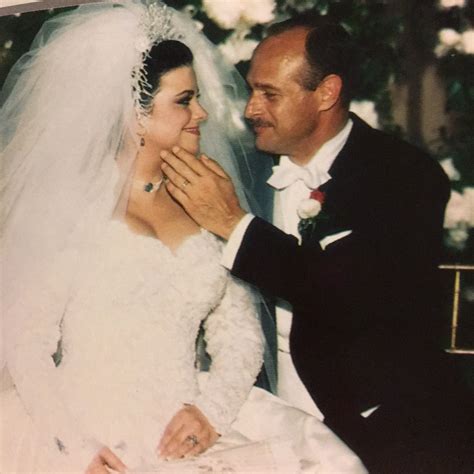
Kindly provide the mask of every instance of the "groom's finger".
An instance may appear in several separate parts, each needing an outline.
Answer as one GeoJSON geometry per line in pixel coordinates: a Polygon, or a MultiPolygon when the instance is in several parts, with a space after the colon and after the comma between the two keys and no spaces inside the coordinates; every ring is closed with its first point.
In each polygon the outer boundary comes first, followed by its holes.
{"type": "Polygon", "coordinates": [[[216,174],[223,178],[227,179],[231,179],[230,178],[221,166],[214,160],[208,157],[204,154],[201,154],[200,159],[201,157],[201,162],[208,168],[216,174]]]}
{"type": "MultiPolygon", "coordinates": [[[[170,195],[183,207],[185,211],[189,213],[189,211],[192,206],[192,202],[185,192],[177,186],[172,182],[168,180],[165,185],[170,195]]],[[[180,178],[181,180],[184,178],[180,178]]]]}
{"type": "Polygon", "coordinates": [[[194,155],[179,147],[174,146],[171,151],[165,150],[160,153],[161,158],[176,170],[181,175],[191,181],[195,176],[201,176],[209,173],[209,171],[194,155]]]}
{"type": "Polygon", "coordinates": [[[193,181],[189,180],[178,173],[169,165],[164,162],[161,167],[164,174],[168,179],[167,184],[171,183],[182,192],[185,194],[187,191],[187,187],[192,185],[193,181]]]}
{"type": "Polygon", "coordinates": [[[189,182],[195,182],[200,176],[192,169],[184,163],[179,160],[172,152],[166,151],[162,151],[160,154],[163,160],[161,167],[163,171],[168,170],[173,170],[175,174],[181,177],[181,181],[186,180],[189,182]]]}

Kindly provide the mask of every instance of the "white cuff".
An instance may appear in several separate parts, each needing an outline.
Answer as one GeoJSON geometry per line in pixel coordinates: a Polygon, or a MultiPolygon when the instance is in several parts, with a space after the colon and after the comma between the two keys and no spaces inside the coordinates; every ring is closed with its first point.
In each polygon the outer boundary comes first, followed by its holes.
{"type": "Polygon", "coordinates": [[[233,266],[235,259],[243,239],[245,233],[250,223],[255,216],[249,213],[244,216],[239,222],[232,232],[224,248],[222,253],[221,264],[226,268],[230,270],[233,266]]]}

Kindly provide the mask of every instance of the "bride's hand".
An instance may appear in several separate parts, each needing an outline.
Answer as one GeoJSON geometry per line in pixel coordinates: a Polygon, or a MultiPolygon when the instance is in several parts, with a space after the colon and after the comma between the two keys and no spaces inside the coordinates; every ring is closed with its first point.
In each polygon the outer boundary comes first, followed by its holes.
{"type": "Polygon", "coordinates": [[[158,447],[160,457],[168,459],[174,459],[191,456],[194,456],[203,452],[213,445],[217,440],[219,435],[201,411],[193,405],[187,405],[176,413],[166,428],[158,447]]]}
{"type": "Polygon", "coordinates": [[[85,474],[110,474],[111,471],[108,468],[121,473],[126,473],[127,468],[119,458],[107,447],[103,447],[97,454],[91,462],[87,468],[85,474]]]}

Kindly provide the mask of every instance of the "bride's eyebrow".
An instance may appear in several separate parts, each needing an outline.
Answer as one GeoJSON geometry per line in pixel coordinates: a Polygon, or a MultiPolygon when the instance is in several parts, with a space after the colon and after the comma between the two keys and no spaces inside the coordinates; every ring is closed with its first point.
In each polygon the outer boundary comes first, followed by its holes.
{"type": "MultiPolygon", "coordinates": [[[[187,96],[191,96],[191,97],[195,95],[196,91],[192,90],[186,90],[182,91],[177,94],[176,95],[177,98],[179,98],[187,96]]],[[[197,94],[199,94],[199,92],[197,92],[197,94]]]]}

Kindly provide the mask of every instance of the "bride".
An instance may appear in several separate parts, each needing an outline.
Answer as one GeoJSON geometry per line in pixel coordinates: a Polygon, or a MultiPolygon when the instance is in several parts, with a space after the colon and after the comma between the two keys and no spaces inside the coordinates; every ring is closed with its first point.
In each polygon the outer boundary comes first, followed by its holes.
{"type": "Polygon", "coordinates": [[[239,171],[252,172],[248,138],[239,111],[241,88],[231,68],[216,60],[213,49],[186,18],[160,4],[144,5],[128,1],[84,6],[46,22],[30,51],[14,67],[5,85],[0,120],[4,127],[0,135],[2,174],[2,291],[3,361],[1,404],[2,441],[0,456],[0,472],[66,472],[106,473],[111,470],[138,472],[236,472],[243,455],[253,472],[365,472],[357,458],[320,422],[263,391],[252,387],[263,360],[264,344],[256,309],[257,298],[249,288],[232,278],[220,264],[221,243],[214,236],[198,228],[162,186],[160,151],[178,145],[195,154],[202,147],[208,154],[227,157],[224,164],[243,199],[251,200],[251,183],[246,187],[239,171]],[[211,362],[207,371],[200,365],[196,342],[202,340],[211,362]],[[208,451],[196,463],[192,456],[208,451]]]}

